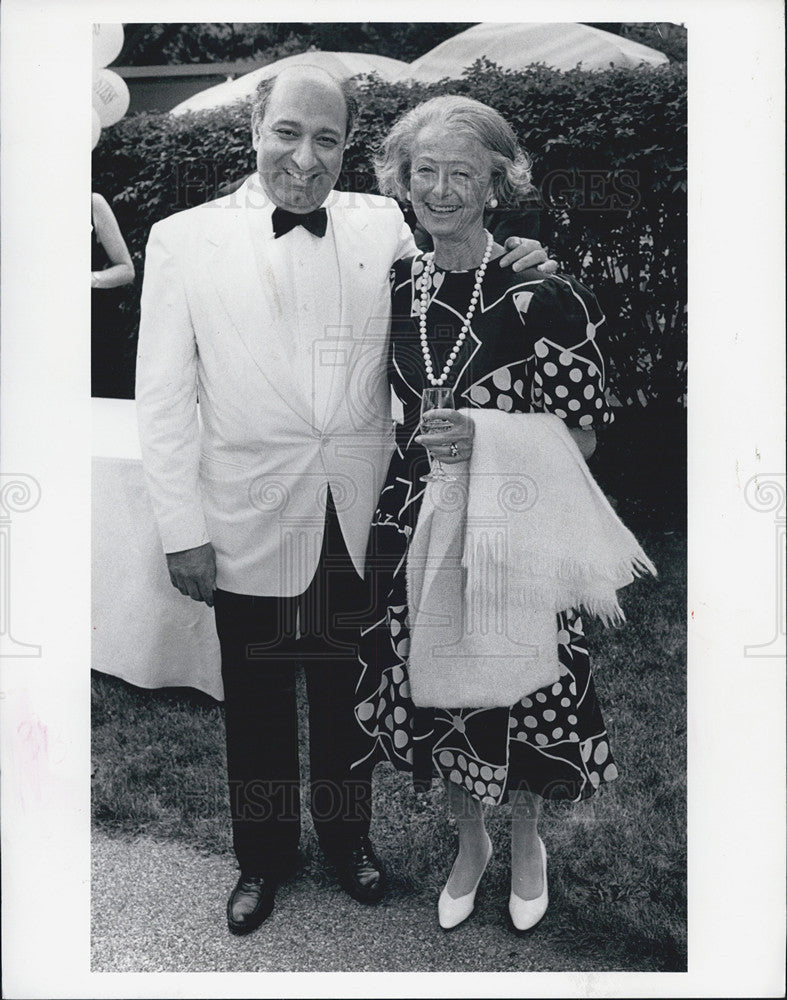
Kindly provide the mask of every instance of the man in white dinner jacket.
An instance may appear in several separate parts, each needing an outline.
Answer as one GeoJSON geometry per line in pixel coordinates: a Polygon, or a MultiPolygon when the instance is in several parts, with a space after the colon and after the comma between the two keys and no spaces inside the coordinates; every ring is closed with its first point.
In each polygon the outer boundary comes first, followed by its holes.
{"type": "MultiPolygon", "coordinates": [[[[381,197],[333,191],[357,108],[346,89],[320,70],[301,66],[261,85],[254,102],[251,124],[258,171],[234,194],[167,218],[153,226],[147,248],[138,354],[136,394],[143,463],[172,582],[183,593],[214,606],[221,649],[233,842],[241,874],[227,904],[228,927],[236,935],[256,929],[272,910],[277,880],[298,851],[300,791],[294,660],[304,663],[309,703],[311,810],[321,846],[337,867],[343,885],[358,901],[375,902],[383,892],[383,876],[368,837],[371,808],[371,768],[356,765],[370,754],[353,714],[353,696],[359,673],[354,639],[367,604],[363,576],[369,527],[394,444],[385,366],[390,307],[388,275],[392,262],[416,250],[396,202],[381,197]]],[[[515,253],[524,267],[546,258],[537,243],[525,240],[515,253]]]]}

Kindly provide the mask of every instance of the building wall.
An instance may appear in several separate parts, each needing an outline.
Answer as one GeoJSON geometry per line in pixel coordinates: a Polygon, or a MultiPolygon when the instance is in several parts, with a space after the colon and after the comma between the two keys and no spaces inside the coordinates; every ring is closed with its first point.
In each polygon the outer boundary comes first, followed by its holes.
{"type": "Polygon", "coordinates": [[[165,112],[197,93],[259,67],[260,63],[211,63],[173,66],[128,67],[114,66],[110,68],[124,79],[129,88],[130,96],[129,114],[140,112],[165,112]]]}

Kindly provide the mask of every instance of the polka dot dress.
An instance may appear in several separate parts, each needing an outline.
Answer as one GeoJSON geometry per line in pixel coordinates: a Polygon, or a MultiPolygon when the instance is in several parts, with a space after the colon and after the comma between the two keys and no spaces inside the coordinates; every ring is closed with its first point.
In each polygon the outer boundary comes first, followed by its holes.
{"type": "MultiPolygon", "coordinates": [[[[523,788],[550,799],[579,800],[618,775],[596,697],[581,618],[574,609],[558,615],[558,653],[562,674],[559,681],[506,708],[438,710],[416,708],[411,701],[407,668],[409,635],[405,577],[407,546],[416,524],[424,486],[419,479],[429,468],[425,450],[412,439],[418,432],[421,392],[427,384],[418,333],[420,282],[425,266],[421,255],[396,264],[391,275],[393,312],[389,372],[392,388],[402,403],[404,422],[397,428],[397,445],[372,528],[369,557],[373,570],[374,624],[363,631],[360,650],[362,669],[355,717],[374,744],[374,755],[423,780],[438,776],[453,782],[484,803],[502,803],[511,788],[523,788]]],[[[457,407],[491,408],[513,413],[553,412],[573,428],[600,428],[613,419],[605,397],[605,364],[597,342],[605,320],[593,295],[570,276],[544,276],[533,270],[518,274],[491,261],[471,327],[450,376],[457,407]]],[[[440,371],[455,341],[472,294],[476,271],[448,272],[436,269],[431,279],[427,331],[435,371],[440,371]]]]}

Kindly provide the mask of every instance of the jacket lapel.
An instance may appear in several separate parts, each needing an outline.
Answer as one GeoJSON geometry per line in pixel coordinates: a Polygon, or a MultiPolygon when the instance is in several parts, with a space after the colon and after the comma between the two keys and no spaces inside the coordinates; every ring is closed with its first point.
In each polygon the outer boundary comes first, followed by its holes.
{"type": "Polygon", "coordinates": [[[364,342],[372,326],[370,321],[375,302],[370,283],[372,268],[368,252],[369,236],[364,232],[368,223],[368,213],[353,212],[352,207],[344,209],[338,204],[329,209],[333,229],[340,279],[340,327],[338,334],[335,366],[324,426],[328,426],[342,403],[351,393],[351,380],[356,366],[360,363],[364,342]]]}
{"type": "Polygon", "coordinates": [[[348,286],[348,253],[350,246],[350,239],[347,230],[347,222],[344,213],[334,210],[329,210],[339,274],[339,288],[334,291],[339,297],[339,328],[335,331],[336,343],[333,355],[334,361],[330,377],[330,387],[321,427],[322,431],[329,425],[345,394],[345,388],[351,367],[353,344],[353,330],[348,324],[348,301],[350,297],[350,290],[348,286]]]}
{"type": "Polygon", "coordinates": [[[233,323],[252,360],[271,388],[287,407],[308,426],[312,426],[308,416],[311,411],[306,395],[307,389],[294,378],[292,366],[282,347],[291,330],[292,313],[281,299],[267,261],[256,257],[250,229],[249,213],[254,209],[241,206],[217,207],[216,223],[207,231],[209,272],[218,297],[233,323]],[[282,336],[268,336],[266,331],[279,330],[282,336]]]}

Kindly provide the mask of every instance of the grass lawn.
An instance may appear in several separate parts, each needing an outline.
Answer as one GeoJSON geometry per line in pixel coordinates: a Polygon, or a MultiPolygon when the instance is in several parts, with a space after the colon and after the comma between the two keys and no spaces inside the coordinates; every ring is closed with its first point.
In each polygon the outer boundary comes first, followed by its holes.
{"type": "MultiPolygon", "coordinates": [[[[685,530],[664,531],[637,524],[636,508],[619,510],[658,567],[659,580],[638,580],[620,595],[629,622],[619,630],[586,623],[598,692],[621,777],[584,803],[547,805],[541,829],[550,854],[550,941],[601,970],[681,971],[686,969],[686,881],[685,530]]],[[[226,785],[222,706],[188,688],[146,691],[96,673],[93,677],[93,821],[108,833],[145,833],[158,838],[177,838],[207,852],[226,855],[233,866],[226,785]]],[[[373,837],[390,878],[393,894],[421,894],[433,906],[453,859],[456,847],[442,788],[436,783],[431,794],[414,794],[408,777],[383,766],[376,771],[373,837]]],[[[498,851],[486,879],[490,891],[507,898],[508,807],[487,810],[488,826],[498,851]]],[[[312,878],[329,880],[305,809],[303,845],[304,866],[312,878]]],[[[306,731],[303,684],[300,688],[302,731],[306,731]]]]}

